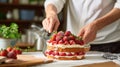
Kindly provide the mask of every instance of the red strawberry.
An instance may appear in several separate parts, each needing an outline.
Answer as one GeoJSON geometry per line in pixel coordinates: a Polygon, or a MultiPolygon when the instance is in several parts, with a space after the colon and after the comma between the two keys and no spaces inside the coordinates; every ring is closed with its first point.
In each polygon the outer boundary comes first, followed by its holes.
{"type": "Polygon", "coordinates": [[[50,55],[55,56],[55,53],[54,52],[50,55]]]}
{"type": "Polygon", "coordinates": [[[79,43],[80,45],[84,45],[84,43],[82,39],[79,43]]]}
{"type": "Polygon", "coordinates": [[[79,55],[84,55],[86,53],[82,52],[79,52],[79,55]]]}
{"type": "Polygon", "coordinates": [[[52,45],[58,44],[57,41],[52,41],[52,45]]]}
{"type": "Polygon", "coordinates": [[[75,37],[72,35],[70,35],[69,38],[71,40],[75,40],[75,37]]]}
{"type": "Polygon", "coordinates": [[[59,44],[63,44],[64,42],[65,41],[61,40],[57,43],[59,44]]]}
{"type": "Polygon", "coordinates": [[[9,53],[13,48],[12,47],[9,47],[6,49],[9,53]]]}
{"type": "Polygon", "coordinates": [[[80,42],[80,40],[75,40],[76,44],[79,44],[80,42]]]}
{"type": "Polygon", "coordinates": [[[77,56],[80,55],[79,52],[75,52],[74,56],[75,55],[77,56]]]}
{"type": "Polygon", "coordinates": [[[64,36],[63,39],[63,41],[68,41],[70,39],[66,36],[64,36]]]}
{"type": "Polygon", "coordinates": [[[57,34],[57,36],[63,36],[64,34],[64,32],[63,31],[59,31],[57,34]]]}
{"type": "Polygon", "coordinates": [[[84,45],[84,44],[83,40],[75,40],[76,44],[84,45]]]}
{"type": "Polygon", "coordinates": [[[64,35],[67,36],[71,35],[71,32],[70,31],[66,31],[64,35]]]}
{"type": "Polygon", "coordinates": [[[56,40],[57,42],[62,39],[62,36],[56,36],[56,40]]]}
{"type": "Polygon", "coordinates": [[[10,51],[7,55],[8,59],[9,58],[17,59],[17,55],[14,51],[10,51]]]}
{"type": "Polygon", "coordinates": [[[22,54],[22,51],[18,49],[16,50],[16,54],[22,54]]]}
{"type": "Polygon", "coordinates": [[[51,40],[47,40],[48,43],[51,43],[53,41],[51,40]]]}
{"type": "Polygon", "coordinates": [[[59,54],[59,52],[55,51],[54,53],[57,57],[59,54]]]}
{"type": "Polygon", "coordinates": [[[8,52],[7,50],[2,50],[1,52],[0,50],[0,55],[3,56],[7,56],[8,52]]]}
{"type": "Polygon", "coordinates": [[[70,45],[75,44],[75,41],[73,40],[71,40],[69,41],[70,45]]]}
{"type": "Polygon", "coordinates": [[[13,50],[11,50],[17,54],[22,54],[22,50],[21,52],[20,48],[13,48],[13,50]]]}
{"type": "Polygon", "coordinates": [[[72,56],[72,54],[70,53],[68,53],[67,56],[72,56]]]}
{"type": "Polygon", "coordinates": [[[52,50],[48,52],[49,55],[53,54],[53,51],[52,50]]]}
{"type": "Polygon", "coordinates": [[[12,51],[17,54],[16,51],[18,49],[14,48],[13,49],[12,51]]]}
{"type": "Polygon", "coordinates": [[[65,41],[64,43],[65,45],[69,44],[69,41],[65,41]]]}
{"type": "Polygon", "coordinates": [[[51,41],[55,41],[56,39],[56,34],[53,34],[50,40],[51,41]]]}
{"type": "Polygon", "coordinates": [[[60,56],[66,56],[66,53],[62,52],[61,51],[60,56]]]}
{"type": "Polygon", "coordinates": [[[49,52],[47,51],[45,51],[45,54],[49,54],[49,52]]]}

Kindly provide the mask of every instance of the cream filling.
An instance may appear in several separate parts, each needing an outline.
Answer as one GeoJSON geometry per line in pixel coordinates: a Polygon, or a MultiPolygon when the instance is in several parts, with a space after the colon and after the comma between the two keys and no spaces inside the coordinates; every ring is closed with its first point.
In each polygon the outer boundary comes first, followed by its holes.
{"type": "MultiPolygon", "coordinates": [[[[82,59],[80,58],[85,55],[77,55],[79,56],[53,56],[56,58],[63,57],[68,58],[77,57],[78,59],[82,59]]],[[[54,55],[49,55],[52,56],[54,55]]],[[[48,54],[47,53],[47,55],[48,55],[48,54]]]]}
{"type": "Polygon", "coordinates": [[[66,55],[65,57],[70,57],[68,55],[71,54],[70,58],[71,57],[75,57],[76,56],[74,55],[78,56],[85,55],[85,53],[77,52],[62,52],[54,51],[50,54],[47,54],[51,51],[50,50],[46,50],[46,52],[49,52],[45,54],[47,55],[54,56],[58,57],[56,56],[60,57],[64,57],[62,56],[60,56],[61,53],[65,53],[66,55]],[[59,53],[59,55],[54,55],[56,54],[54,53],[59,53]],[[75,53],[79,53],[79,54],[76,55],[77,54],[75,53]]]}
{"type": "MultiPolygon", "coordinates": [[[[68,53],[75,54],[75,52],[74,52],[65,52],[63,53],[70,54],[68,53]]],[[[52,50],[46,50],[46,52],[50,52],[52,50]]],[[[53,51],[55,53],[59,51],[53,51]]],[[[60,52],[58,53],[62,53],[64,52],[60,52]]]]}
{"type": "Polygon", "coordinates": [[[81,59],[82,56],[83,56],[85,55],[81,55],[79,56],[53,56],[57,58],[62,57],[69,58],[76,57],[80,59],[81,59]]]}
{"type": "Polygon", "coordinates": [[[52,43],[47,43],[48,46],[59,47],[64,49],[65,48],[89,48],[91,46],[88,44],[83,45],[75,44],[71,45],[67,44],[69,45],[60,44],[56,44],[52,45],[52,43]]]}

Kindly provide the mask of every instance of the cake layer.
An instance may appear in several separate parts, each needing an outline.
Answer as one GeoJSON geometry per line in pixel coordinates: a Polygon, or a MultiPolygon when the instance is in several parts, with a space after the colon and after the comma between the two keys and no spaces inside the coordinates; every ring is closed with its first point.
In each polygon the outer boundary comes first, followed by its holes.
{"type": "Polygon", "coordinates": [[[76,44],[71,45],[67,44],[69,45],[59,44],[52,45],[52,43],[48,43],[47,41],[47,48],[50,50],[57,50],[63,52],[69,52],[70,51],[71,52],[76,51],[80,52],[78,51],[85,51],[85,52],[89,51],[90,47],[90,45],[88,44],[84,45],[80,45],[76,44]]]}
{"type": "Polygon", "coordinates": [[[89,44],[84,45],[74,44],[70,45],[72,44],[65,44],[67,45],[63,44],[56,44],[48,43],[47,41],[47,45],[50,46],[58,47],[65,48],[79,48],[90,47],[89,44]]]}
{"type": "Polygon", "coordinates": [[[57,48],[52,46],[47,46],[47,49],[50,50],[55,50],[61,52],[77,52],[84,51],[84,48],[63,48],[65,49],[58,47],[57,48]]]}
{"type": "Polygon", "coordinates": [[[52,59],[65,60],[80,60],[85,58],[84,55],[76,56],[69,57],[67,56],[55,56],[47,55],[48,58],[52,59]]]}
{"type": "Polygon", "coordinates": [[[46,55],[57,56],[75,56],[84,55],[86,53],[84,52],[61,52],[49,50],[46,50],[45,54],[46,52],[46,55]]]}
{"type": "Polygon", "coordinates": [[[47,45],[47,49],[50,50],[55,50],[61,52],[82,52],[80,51],[85,52],[89,51],[90,48],[88,47],[89,48],[85,47],[77,48],[79,47],[73,48],[64,48],[58,47],[47,45]]]}

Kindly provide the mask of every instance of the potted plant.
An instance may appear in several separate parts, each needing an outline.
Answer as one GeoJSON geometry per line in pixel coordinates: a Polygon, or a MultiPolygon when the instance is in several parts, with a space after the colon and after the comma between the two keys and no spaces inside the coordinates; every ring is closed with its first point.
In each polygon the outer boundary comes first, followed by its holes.
{"type": "Polygon", "coordinates": [[[4,24],[0,26],[0,49],[4,49],[8,47],[9,46],[14,46],[17,40],[18,39],[22,36],[21,35],[18,31],[18,25],[15,23],[11,23],[10,26],[8,26],[4,25],[4,24]]]}

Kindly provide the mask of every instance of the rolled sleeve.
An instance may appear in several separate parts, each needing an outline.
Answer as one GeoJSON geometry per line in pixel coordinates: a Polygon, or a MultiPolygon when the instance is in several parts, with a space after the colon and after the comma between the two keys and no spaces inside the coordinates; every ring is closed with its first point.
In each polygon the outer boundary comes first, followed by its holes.
{"type": "Polygon", "coordinates": [[[119,8],[120,10],[120,0],[116,0],[116,2],[114,8],[119,8]]]}
{"type": "Polygon", "coordinates": [[[67,0],[46,0],[44,4],[45,8],[46,8],[48,4],[52,4],[56,7],[57,11],[58,14],[62,9],[66,1],[67,0]]]}

